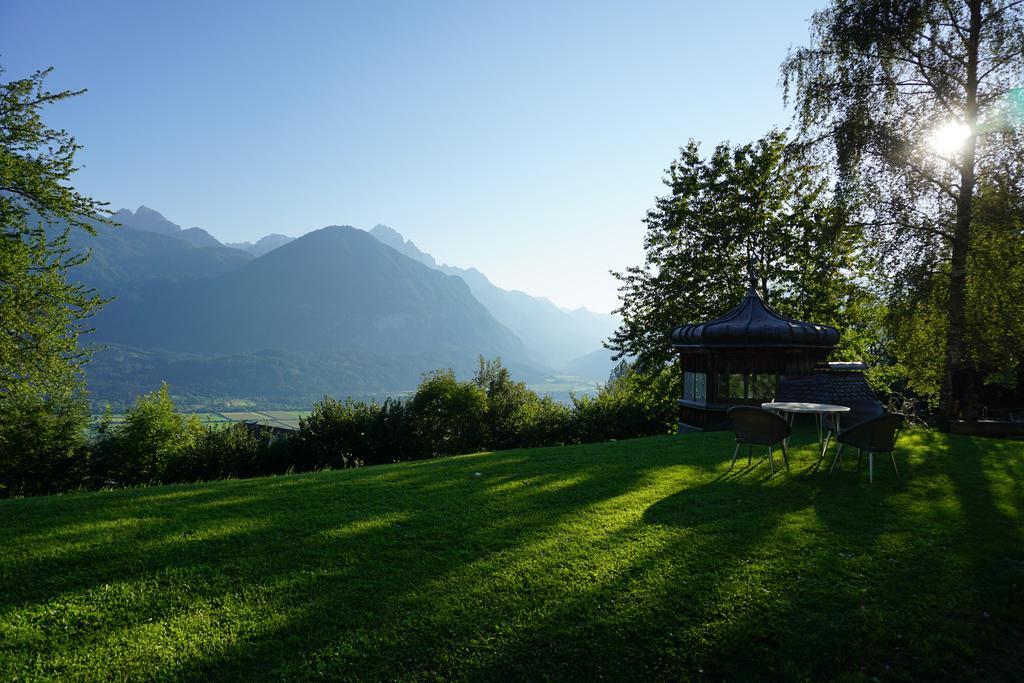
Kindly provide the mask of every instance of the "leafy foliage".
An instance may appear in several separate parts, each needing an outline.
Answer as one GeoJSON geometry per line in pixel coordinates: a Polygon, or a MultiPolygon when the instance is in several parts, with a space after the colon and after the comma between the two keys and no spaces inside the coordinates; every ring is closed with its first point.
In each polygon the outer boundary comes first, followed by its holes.
{"type": "Polygon", "coordinates": [[[271,435],[254,430],[244,423],[235,423],[222,428],[203,428],[190,447],[175,451],[165,462],[161,477],[162,481],[177,482],[199,481],[228,478],[242,478],[284,473],[293,467],[293,455],[295,451],[284,439],[276,439],[271,435]]]}
{"type": "Polygon", "coordinates": [[[167,473],[173,470],[172,463],[195,446],[204,428],[195,416],[187,417],[178,413],[168,391],[168,387],[165,382],[157,391],[139,397],[120,425],[111,426],[107,419],[101,427],[101,437],[96,447],[95,470],[105,478],[119,484],[141,484],[168,481],[167,473]]]}
{"type": "Polygon", "coordinates": [[[669,336],[672,329],[680,324],[716,318],[742,298],[753,265],[758,287],[768,303],[783,313],[808,321],[831,324],[854,333],[844,335],[842,351],[862,356],[871,336],[865,321],[872,302],[859,277],[866,265],[858,258],[859,235],[843,225],[843,214],[830,199],[828,188],[817,167],[796,153],[782,132],[773,131],[758,141],[734,147],[722,142],[706,159],[701,157],[698,143],[691,141],[668,169],[665,184],[671,189],[646,216],[645,263],[618,274],[623,325],[613,336],[609,345],[619,356],[635,356],[640,372],[657,372],[673,358],[669,336]]]}
{"type": "Polygon", "coordinates": [[[982,194],[996,188],[1010,196],[1024,196],[1020,167],[1024,151],[1024,131],[1014,109],[1024,73],[1024,6],[1014,1],[835,0],[812,18],[811,45],[792,52],[782,67],[784,83],[797,108],[803,141],[831,162],[840,180],[837,192],[842,202],[856,212],[872,238],[881,266],[878,275],[893,303],[888,324],[896,329],[890,349],[912,373],[911,382],[928,395],[939,393],[942,416],[973,415],[978,386],[992,362],[983,358],[990,350],[989,321],[1000,314],[988,303],[994,285],[1013,287],[1006,279],[982,285],[979,265],[991,257],[981,253],[995,246],[993,234],[1003,229],[1000,246],[1023,237],[985,218],[982,194]],[[930,357],[941,357],[941,371],[937,378],[930,357]],[[944,146],[935,136],[954,136],[944,146]]]}
{"type": "Polygon", "coordinates": [[[450,369],[427,374],[412,398],[369,402],[323,397],[293,433],[279,433],[254,424],[204,427],[195,416],[179,415],[165,383],[156,391],[139,397],[121,424],[113,424],[109,411],[100,426],[98,439],[91,445],[82,444],[79,423],[62,417],[51,404],[16,423],[24,428],[6,432],[13,447],[28,429],[74,429],[79,438],[66,450],[59,453],[23,450],[21,456],[0,458],[0,496],[57,492],[79,488],[195,481],[357,467],[498,449],[561,445],[668,433],[673,423],[672,401],[664,384],[652,383],[625,365],[595,397],[575,397],[570,406],[537,395],[520,382],[515,382],[500,361],[480,359],[474,378],[460,382],[450,369]]]}
{"type": "Polygon", "coordinates": [[[66,131],[52,129],[43,122],[40,111],[46,106],[85,92],[49,92],[43,85],[49,69],[23,79],[0,84],[0,274],[0,392],[0,404],[8,395],[30,393],[44,403],[51,398],[63,403],[80,390],[80,369],[87,357],[78,344],[85,322],[102,303],[97,294],[68,280],[68,273],[87,259],[87,255],[74,254],[67,244],[71,230],[93,231],[88,219],[102,211],[103,204],[80,194],[67,185],[75,170],[74,155],[81,148],[66,131]],[[60,225],[56,235],[49,231],[50,224],[60,225]]]}
{"type": "Polygon", "coordinates": [[[44,88],[49,69],[21,79],[0,84],[0,494],[16,495],[64,490],[82,478],[82,433],[87,417],[81,369],[89,354],[78,345],[87,321],[102,303],[96,293],[69,280],[69,274],[89,256],[76,253],[68,244],[72,230],[91,232],[89,218],[99,213],[104,205],[77,192],[68,185],[75,170],[74,155],[80,147],[66,131],[49,128],[40,116],[44,107],[85,92],[50,92],[44,88]]]}
{"type": "Polygon", "coordinates": [[[75,397],[55,395],[41,397],[33,392],[15,390],[5,394],[0,402],[0,497],[47,494],[74,489],[81,485],[87,473],[87,450],[82,426],[88,417],[84,403],[75,397]]]}
{"type": "Polygon", "coordinates": [[[481,388],[472,382],[458,382],[452,369],[432,372],[424,378],[410,403],[415,438],[420,449],[432,456],[474,452],[483,448],[485,435],[484,419],[487,409],[487,396],[481,388]]]}

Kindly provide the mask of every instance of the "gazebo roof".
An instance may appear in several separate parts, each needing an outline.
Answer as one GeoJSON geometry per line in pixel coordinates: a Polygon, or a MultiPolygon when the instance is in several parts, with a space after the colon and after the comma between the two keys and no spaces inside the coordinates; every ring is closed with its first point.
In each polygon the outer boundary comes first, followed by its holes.
{"type": "Polygon", "coordinates": [[[755,288],[751,285],[742,301],[733,309],[718,319],[706,322],[682,325],[674,329],[671,336],[673,347],[681,352],[724,351],[731,349],[786,351],[804,351],[815,354],[830,352],[839,339],[839,333],[834,327],[789,319],[772,309],[762,298],[755,288]]]}

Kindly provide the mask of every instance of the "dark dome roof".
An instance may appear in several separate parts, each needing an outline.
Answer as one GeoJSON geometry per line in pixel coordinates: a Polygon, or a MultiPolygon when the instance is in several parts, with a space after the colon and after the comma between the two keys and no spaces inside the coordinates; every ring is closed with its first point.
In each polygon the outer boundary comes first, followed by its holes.
{"type": "Polygon", "coordinates": [[[831,349],[839,341],[839,334],[834,327],[792,320],[781,315],[768,306],[754,288],[750,287],[741,303],[722,317],[708,322],[683,325],[674,329],[672,333],[672,344],[677,349],[720,348],[752,348],[831,349]]]}

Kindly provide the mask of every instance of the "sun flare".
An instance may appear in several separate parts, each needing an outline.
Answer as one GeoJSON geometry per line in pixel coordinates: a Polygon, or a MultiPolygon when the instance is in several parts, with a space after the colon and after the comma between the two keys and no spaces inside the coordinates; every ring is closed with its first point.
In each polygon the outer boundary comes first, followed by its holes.
{"type": "Polygon", "coordinates": [[[971,128],[966,124],[954,121],[951,121],[934,130],[929,142],[931,147],[937,152],[944,155],[953,154],[960,151],[965,141],[971,134],[971,128]]]}

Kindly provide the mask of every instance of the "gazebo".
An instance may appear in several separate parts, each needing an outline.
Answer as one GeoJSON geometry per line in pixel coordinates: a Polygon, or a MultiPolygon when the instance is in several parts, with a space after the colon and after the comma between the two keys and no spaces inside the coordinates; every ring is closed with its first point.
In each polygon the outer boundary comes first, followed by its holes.
{"type": "Polygon", "coordinates": [[[826,359],[839,340],[839,334],[834,327],[789,319],[773,310],[751,284],[742,302],[723,316],[708,322],[682,325],[674,329],[671,336],[674,349],[679,353],[683,372],[683,396],[678,400],[681,431],[728,429],[727,409],[736,405],[758,405],[778,398],[783,379],[814,375],[816,368],[827,368],[826,359]]]}

